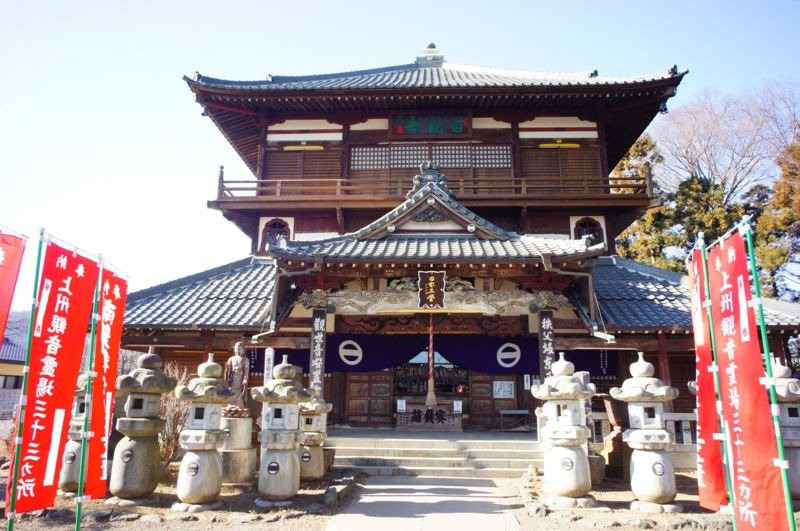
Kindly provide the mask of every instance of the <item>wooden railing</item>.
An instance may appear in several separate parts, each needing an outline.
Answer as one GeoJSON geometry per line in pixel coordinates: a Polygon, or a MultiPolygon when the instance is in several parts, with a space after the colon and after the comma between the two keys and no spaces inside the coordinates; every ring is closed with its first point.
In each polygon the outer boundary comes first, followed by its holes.
{"type": "MultiPolygon", "coordinates": [[[[611,195],[617,196],[650,197],[651,191],[650,184],[641,179],[625,178],[515,178],[478,177],[473,179],[450,179],[447,184],[458,197],[465,197],[475,195],[501,197],[537,196],[541,197],[582,195],[599,197],[611,195]]],[[[335,179],[289,179],[227,180],[220,178],[218,185],[218,200],[244,198],[271,198],[292,199],[329,198],[333,196],[341,196],[371,198],[402,198],[413,185],[410,179],[360,179],[355,180],[335,179]]]]}

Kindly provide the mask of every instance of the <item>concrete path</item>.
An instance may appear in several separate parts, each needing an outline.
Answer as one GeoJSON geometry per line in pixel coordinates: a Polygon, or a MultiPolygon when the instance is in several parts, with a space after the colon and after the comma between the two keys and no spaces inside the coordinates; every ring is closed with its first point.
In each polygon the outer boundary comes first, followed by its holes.
{"type": "Polygon", "coordinates": [[[484,531],[517,530],[519,526],[512,511],[520,506],[516,495],[519,480],[441,477],[385,476],[374,476],[366,479],[359,498],[353,500],[346,510],[332,517],[327,527],[327,531],[418,530],[442,530],[455,531],[478,530],[484,531]]]}

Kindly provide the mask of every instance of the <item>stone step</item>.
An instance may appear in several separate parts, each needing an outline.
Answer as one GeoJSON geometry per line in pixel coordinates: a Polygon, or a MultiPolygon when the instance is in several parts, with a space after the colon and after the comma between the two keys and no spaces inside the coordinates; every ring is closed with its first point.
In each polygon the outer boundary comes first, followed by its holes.
{"type": "Polygon", "coordinates": [[[418,448],[422,447],[433,449],[497,449],[539,451],[539,443],[535,441],[517,440],[507,440],[476,439],[472,440],[462,434],[462,438],[442,439],[408,438],[358,437],[348,437],[330,436],[326,439],[325,446],[334,447],[342,446],[347,447],[374,448],[418,448]]]}
{"type": "Polygon", "coordinates": [[[334,465],[343,465],[360,468],[367,467],[392,467],[418,469],[468,468],[473,469],[525,469],[532,464],[541,466],[542,460],[526,459],[490,458],[438,457],[376,456],[341,455],[338,450],[334,461],[334,465]]]}
{"type": "MultiPolygon", "coordinates": [[[[465,458],[500,458],[523,459],[542,459],[543,451],[531,449],[476,449],[472,448],[462,449],[452,448],[406,447],[402,448],[366,447],[335,445],[337,455],[342,455],[366,457],[376,456],[381,457],[442,457],[465,458]]],[[[326,447],[334,447],[329,446],[326,442],[326,447]]]]}
{"type": "MultiPolygon", "coordinates": [[[[359,466],[358,469],[366,474],[376,476],[390,476],[403,475],[412,476],[467,477],[490,478],[520,478],[528,468],[486,468],[418,467],[382,466],[359,466]]],[[[345,466],[335,465],[333,469],[348,469],[352,466],[345,466]]]]}

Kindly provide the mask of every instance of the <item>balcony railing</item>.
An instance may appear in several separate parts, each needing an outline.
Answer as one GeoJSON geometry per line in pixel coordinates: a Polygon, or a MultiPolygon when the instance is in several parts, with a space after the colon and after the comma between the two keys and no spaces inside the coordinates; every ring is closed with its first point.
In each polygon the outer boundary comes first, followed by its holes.
{"type": "MultiPolygon", "coordinates": [[[[480,177],[472,179],[449,179],[448,183],[451,190],[460,198],[479,196],[483,198],[533,198],[581,196],[600,199],[612,196],[619,198],[627,196],[640,198],[652,196],[651,184],[643,179],[629,178],[523,178],[519,179],[480,177]]],[[[410,179],[360,179],[355,180],[320,178],[296,179],[227,180],[220,176],[218,194],[218,200],[242,199],[285,200],[289,199],[308,200],[316,199],[323,200],[338,197],[373,199],[380,198],[403,198],[413,184],[410,179]]]]}

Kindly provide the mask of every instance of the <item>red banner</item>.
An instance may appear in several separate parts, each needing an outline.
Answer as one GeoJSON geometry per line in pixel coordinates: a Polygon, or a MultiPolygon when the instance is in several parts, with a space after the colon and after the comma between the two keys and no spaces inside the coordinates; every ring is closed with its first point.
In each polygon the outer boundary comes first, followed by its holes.
{"type": "Polygon", "coordinates": [[[0,342],[4,335],[10,308],[19,272],[25,246],[25,240],[21,237],[0,233],[0,342]]]}
{"type": "Polygon", "coordinates": [[[718,432],[718,421],[716,407],[716,397],[713,374],[707,371],[713,360],[707,309],[703,305],[705,289],[702,262],[702,251],[696,248],[687,264],[690,293],[696,361],[696,381],[697,479],[699,494],[699,503],[702,507],[718,512],[720,507],[727,504],[727,496],[720,443],[713,439],[713,434],[718,432]]]}
{"type": "MultiPolygon", "coordinates": [[[[67,436],[70,414],[75,394],[75,387],[82,357],[98,274],[98,264],[93,260],[50,242],[45,251],[38,295],[38,305],[34,320],[29,372],[27,388],[23,390],[27,398],[23,427],[15,512],[19,513],[51,507],[54,503],[62,460],[61,455],[67,436]]],[[[11,500],[11,477],[7,487],[6,500],[11,500]]]]}
{"type": "Polygon", "coordinates": [[[96,333],[94,363],[93,367],[98,376],[93,380],[91,409],[90,430],[94,435],[89,440],[86,480],[84,494],[96,499],[105,497],[110,464],[107,460],[114,408],[115,385],[127,290],[127,282],[108,269],[104,269],[101,276],[99,313],[100,317],[96,333]]]}
{"type": "Polygon", "coordinates": [[[759,379],[765,376],[757,324],[750,303],[752,298],[745,243],[741,234],[735,232],[708,253],[708,270],[721,390],[721,398],[734,500],[734,508],[738,530],[763,529],[777,530],[789,529],[780,470],[773,461],[777,456],[776,439],[766,389],[759,379]]]}

